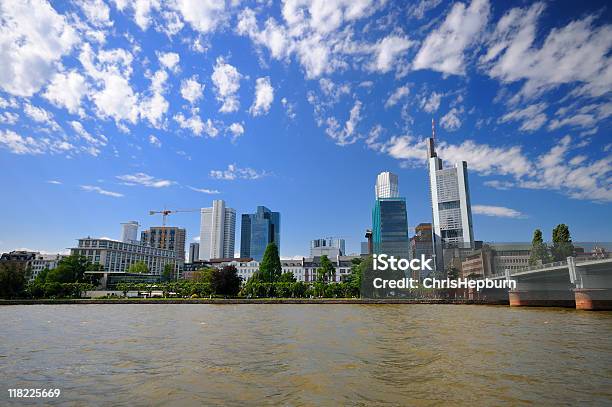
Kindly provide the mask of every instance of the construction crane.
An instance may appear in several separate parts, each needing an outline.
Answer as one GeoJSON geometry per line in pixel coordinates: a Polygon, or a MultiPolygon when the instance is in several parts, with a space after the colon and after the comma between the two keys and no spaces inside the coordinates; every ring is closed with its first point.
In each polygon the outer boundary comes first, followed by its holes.
{"type": "Polygon", "coordinates": [[[201,210],[199,209],[187,209],[171,210],[165,209],[163,210],[151,210],[149,211],[149,215],[162,214],[163,216],[162,226],[165,227],[166,225],[166,219],[169,214],[185,212],[198,212],[201,210]]]}

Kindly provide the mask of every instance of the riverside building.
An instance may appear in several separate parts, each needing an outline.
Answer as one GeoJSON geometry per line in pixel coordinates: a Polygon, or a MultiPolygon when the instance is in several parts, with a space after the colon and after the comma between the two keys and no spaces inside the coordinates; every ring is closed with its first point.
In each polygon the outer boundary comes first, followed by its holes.
{"type": "Polygon", "coordinates": [[[376,199],[375,206],[372,213],[372,249],[374,254],[385,254],[399,258],[410,259],[410,244],[408,232],[408,224],[405,198],[399,196],[399,191],[397,183],[398,179],[396,175],[388,172],[384,172],[378,175],[375,189],[376,193],[376,199]]]}
{"type": "Polygon", "coordinates": [[[129,243],[107,239],[99,239],[87,237],[78,240],[78,246],[70,249],[71,255],[80,255],[84,256],[92,263],[96,264],[101,264],[104,272],[113,273],[126,273],[131,265],[137,262],[141,261],[145,263],[149,270],[149,274],[161,275],[166,265],[171,264],[176,274],[179,270],[179,260],[175,251],[152,247],[138,243],[129,243]]]}
{"type": "Polygon", "coordinates": [[[235,234],[236,212],[233,208],[226,207],[224,200],[214,200],[212,207],[201,209],[200,241],[199,256],[199,260],[208,260],[216,258],[234,258],[235,234]]]}
{"type": "Polygon", "coordinates": [[[266,248],[268,244],[274,242],[280,250],[280,213],[272,211],[264,206],[258,206],[256,212],[252,214],[243,214],[241,220],[241,240],[240,257],[245,258],[249,257],[258,261],[262,260],[266,248]]]}
{"type": "Polygon", "coordinates": [[[148,246],[174,251],[180,261],[184,262],[185,256],[186,229],[175,227],[161,226],[163,227],[152,227],[141,232],[141,243],[148,246]]]}
{"type": "Polygon", "coordinates": [[[473,248],[474,241],[467,169],[467,161],[462,161],[449,168],[443,168],[443,163],[435,151],[435,141],[432,136],[427,141],[428,164],[432,213],[433,248],[436,270],[440,272],[444,270],[444,259],[443,250],[447,248],[456,248],[469,249],[473,248]]]}
{"type": "Polygon", "coordinates": [[[330,238],[324,238],[312,240],[310,244],[310,256],[313,257],[326,255],[330,258],[332,258],[345,255],[345,240],[340,238],[328,237],[330,238]]]}

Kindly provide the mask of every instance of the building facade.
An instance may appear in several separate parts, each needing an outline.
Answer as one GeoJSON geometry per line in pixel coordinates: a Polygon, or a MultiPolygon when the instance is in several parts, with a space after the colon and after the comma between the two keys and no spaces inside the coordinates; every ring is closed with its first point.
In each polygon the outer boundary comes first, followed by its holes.
{"type": "Polygon", "coordinates": [[[334,258],[338,256],[343,256],[346,254],[345,247],[345,240],[341,238],[336,238],[330,237],[328,238],[324,238],[312,240],[310,243],[310,257],[319,257],[325,255],[330,258],[334,258]]]}
{"type": "Polygon", "coordinates": [[[152,227],[147,230],[141,232],[141,243],[152,247],[174,251],[180,261],[184,262],[185,258],[185,252],[186,230],[181,228],[164,226],[162,227],[152,227]]]}
{"type": "Polygon", "coordinates": [[[372,248],[374,254],[385,254],[399,258],[409,259],[411,255],[410,252],[410,244],[408,230],[408,225],[406,207],[406,203],[404,198],[380,198],[376,200],[372,215],[372,248]]]}
{"type": "Polygon", "coordinates": [[[226,206],[224,200],[213,200],[213,207],[201,209],[200,240],[199,260],[209,260],[215,258],[234,258],[236,211],[226,206]]]}
{"type": "Polygon", "coordinates": [[[531,253],[531,244],[527,243],[489,243],[488,246],[492,252],[493,259],[492,272],[494,274],[503,274],[507,270],[518,270],[529,266],[529,260],[531,253]]]}
{"type": "Polygon", "coordinates": [[[34,258],[30,262],[30,268],[31,272],[29,276],[30,280],[34,280],[42,271],[46,269],[51,270],[56,268],[61,260],[66,257],[66,255],[56,254],[43,254],[37,253],[34,258]]]}
{"type": "Polygon", "coordinates": [[[262,260],[266,248],[268,244],[274,242],[280,250],[280,213],[271,211],[264,206],[258,206],[256,212],[252,214],[243,214],[241,218],[241,240],[240,257],[250,257],[258,261],[262,260]]]}
{"type": "Polygon", "coordinates": [[[138,236],[138,231],[139,223],[136,221],[130,221],[122,224],[122,228],[121,241],[127,243],[134,242],[138,240],[137,234],[138,236]]]}
{"type": "Polygon", "coordinates": [[[390,172],[381,172],[377,177],[375,188],[375,194],[376,198],[394,198],[399,197],[398,179],[397,175],[390,172]]]}
{"type": "Polygon", "coordinates": [[[195,263],[193,262],[199,260],[199,243],[195,242],[191,243],[190,244],[189,249],[189,253],[188,262],[191,263],[195,263]]]}
{"type": "Polygon", "coordinates": [[[129,243],[106,239],[89,238],[83,238],[78,240],[78,246],[70,249],[72,255],[80,255],[84,256],[92,263],[97,264],[101,264],[104,272],[115,273],[127,273],[130,266],[135,263],[141,261],[147,265],[150,274],[161,275],[166,265],[170,264],[178,275],[180,268],[180,263],[175,251],[153,247],[137,243],[129,243]]]}
{"type": "Polygon", "coordinates": [[[427,142],[429,178],[430,182],[430,194],[432,210],[433,245],[434,249],[436,269],[440,271],[444,268],[443,248],[449,247],[472,248],[474,242],[467,170],[467,163],[463,161],[450,168],[443,168],[443,162],[437,155],[433,138],[429,138],[427,142]]]}

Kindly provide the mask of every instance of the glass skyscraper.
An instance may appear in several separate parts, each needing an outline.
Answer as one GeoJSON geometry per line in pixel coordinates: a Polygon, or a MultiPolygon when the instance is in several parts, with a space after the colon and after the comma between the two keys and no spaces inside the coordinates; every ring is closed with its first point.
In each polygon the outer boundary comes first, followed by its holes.
{"type": "Polygon", "coordinates": [[[267,208],[263,206],[258,206],[255,214],[243,214],[241,228],[241,246],[240,257],[245,258],[249,257],[261,262],[266,248],[269,243],[275,242],[278,247],[280,253],[280,213],[271,211],[267,208]]]}
{"type": "Polygon", "coordinates": [[[399,258],[410,259],[410,243],[408,229],[407,215],[405,198],[396,197],[394,198],[378,198],[374,207],[372,217],[372,230],[373,252],[376,254],[385,254],[399,258]]]}

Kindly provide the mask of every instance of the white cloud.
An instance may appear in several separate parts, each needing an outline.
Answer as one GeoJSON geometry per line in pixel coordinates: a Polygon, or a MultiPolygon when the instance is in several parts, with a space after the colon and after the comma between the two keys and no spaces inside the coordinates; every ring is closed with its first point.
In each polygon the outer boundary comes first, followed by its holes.
{"type": "Polygon", "coordinates": [[[213,73],[211,77],[213,82],[217,100],[223,104],[218,111],[227,113],[237,111],[239,107],[239,102],[237,93],[240,87],[240,83],[241,75],[235,67],[225,62],[224,57],[218,57],[215,64],[213,73]]]}
{"type": "Polygon", "coordinates": [[[432,113],[437,111],[440,105],[441,101],[442,94],[436,92],[432,92],[428,98],[427,97],[421,98],[420,105],[423,110],[428,113],[432,113]]]}
{"type": "Polygon", "coordinates": [[[525,215],[519,211],[509,208],[501,206],[479,205],[473,205],[472,208],[473,213],[476,214],[495,217],[514,218],[525,218],[525,215]]]}
{"type": "Polygon", "coordinates": [[[87,95],[89,88],[85,78],[74,69],[66,73],[56,73],[52,78],[43,96],[53,104],[58,107],[66,108],[70,113],[74,114],[79,113],[82,98],[87,95]]]}
{"type": "Polygon", "coordinates": [[[99,147],[104,147],[107,143],[107,138],[101,134],[100,139],[93,136],[88,132],[86,130],[80,122],[76,121],[71,121],[70,124],[74,131],[78,134],[80,138],[86,141],[90,145],[83,150],[96,157],[100,152],[99,147]]]}
{"type": "Polygon", "coordinates": [[[203,33],[208,33],[212,32],[218,27],[226,21],[229,16],[225,6],[226,0],[207,0],[203,1],[197,0],[178,0],[171,4],[182,16],[185,22],[189,23],[194,30],[203,33]]]}
{"type": "Polygon", "coordinates": [[[45,137],[41,138],[35,138],[28,136],[24,137],[10,130],[0,130],[0,147],[4,148],[15,154],[22,155],[35,155],[49,153],[66,153],[73,149],[73,145],[64,140],[58,140],[45,137]]]}
{"type": "Polygon", "coordinates": [[[549,130],[554,130],[566,126],[582,128],[589,128],[594,129],[604,120],[611,116],[612,116],[612,103],[608,102],[602,103],[593,103],[577,108],[573,106],[558,109],[555,114],[556,118],[551,121],[548,127],[549,130]]]}
{"type": "Polygon", "coordinates": [[[124,195],[120,193],[107,190],[105,190],[97,186],[85,185],[81,185],[81,189],[82,189],[88,192],[94,192],[99,194],[102,195],[113,197],[123,197],[124,195]]]}
{"type": "Polygon", "coordinates": [[[220,191],[216,190],[200,188],[192,187],[193,186],[188,186],[188,188],[194,191],[206,194],[220,194],[220,191]]]}
{"type": "Polygon", "coordinates": [[[454,131],[460,128],[462,124],[460,116],[463,111],[462,109],[453,107],[447,114],[442,117],[440,121],[440,125],[445,129],[449,131],[454,131]]]}
{"type": "Polygon", "coordinates": [[[594,25],[595,17],[589,16],[572,21],[564,27],[551,29],[543,41],[537,40],[537,22],[545,7],[543,3],[536,3],[527,8],[512,8],[500,19],[490,40],[487,52],[481,59],[481,63],[488,75],[505,83],[524,81],[523,87],[517,97],[531,97],[564,84],[577,83],[573,94],[581,95],[600,96],[612,91],[612,66],[610,52],[612,48],[612,24],[594,25]]]}
{"type": "Polygon", "coordinates": [[[160,10],[160,4],[159,0],[114,0],[115,3],[118,10],[122,11],[129,6],[134,12],[134,19],[136,23],[143,31],[147,30],[151,22],[151,13],[156,10],[160,10]]]}
{"type": "Polygon", "coordinates": [[[252,180],[261,178],[270,175],[264,171],[258,171],[251,168],[241,168],[234,164],[229,164],[227,170],[210,170],[210,177],[216,179],[227,180],[246,179],[250,179],[252,180]]]}
{"type": "Polygon", "coordinates": [[[40,0],[21,1],[11,0],[0,1],[0,67],[0,89],[13,95],[28,97],[37,92],[54,74],[62,57],[70,52],[75,43],[79,40],[75,30],[70,27],[63,16],[57,13],[46,1],[40,0]]]}
{"type": "Polygon", "coordinates": [[[534,131],[539,129],[547,122],[547,117],[544,111],[548,106],[546,103],[539,103],[537,104],[533,104],[521,109],[516,109],[505,114],[499,121],[499,122],[503,123],[511,121],[522,121],[520,129],[522,131],[534,131]]]}
{"type": "Polygon", "coordinates": [[[243,135],[245,131],[243,125],[235,122],[231,124],[228,128],[228,129],[231,133],[234,139],[235,139],[243,135]]]}
{"type": "Polygon", "coordinates": [[[467,48],[477,41],[488,20],[490,9],[488,0],[472,0],[469,8],[463,3],[455,3],[442,25],[427,36],[413,62],[413,69],[430,69],[447,74],[461,75],[465,73],[465,53],[467,48]]]}
{"type": "Polygon", "coordinates": [[[161,188],[170,186],[175,183],[169,180],[163,179],[158,179],[151,176],[145,173],[140,172],[140,173],[121,175],[115,177],[122,181],[124,185],[134,186],[135,185],[139,185],[156,188],[161,188]]]}
{"type": "Polygon", "coordinates": [[[374,47],[374,60],[369,69],[383,73],[390,71],[395,66],[397,66],[397,58],[401,56],[406,51],[416,43],[405,37],[394,35],[390,35],[378,42],[374,47]]]}
{"type": "Polygon", "coordinates": [[[396,89],[389,97],[385,103],[385,108],[388,108],[394,106],[403,98],[409,94],[409,88],[406,86],[401,86],[396,89]]]}
{"type": "Polygon", "coordinates": [[[157,54],[160,64],[164,67],[172,71],[177,71],[179,67],[180,55],[174,52],[168,52],[164,53],[159,51],[157,54]]]}
{"type": "Polygon", "coordinates": [[[247,35],[257,46],[265,46],[269,50],[271,57],[278,60],[287,59],[295,46],[293,40],[282,26],[278,24],[274,18],[270,18],[266,21],[264,30],[259,31],[255,12],[249,8],[245,8],[239,15],[236,31],[239,35],[247,35]]]}
{"type": "Polygon", "coordinates": [[[198,82],[198,77],[195,75],[190,78],[185,79],[181,82],[181,86],[180,91],[183,98],[188,101],[192,104],[199,100],[203,95],[204,86],[198,82]]]}
{"type": "Polygon", "coordinates": [[[162,124],[163,118],[169,107],[169,104],[163,95],[165,91],[165,83],[169,77],[165,70],[159,70],[151,77],[150,96],[143,99],[140,105],[140,116],[147,119],[153,127],[160,128],[162,124]]]}
{"type": "Polygon", "coordinates": [[[281,105],[285,108],[285,112],[288,118],[292,120],[294,120],[297,116],[295,112],[295,105],[287,100],[284,96],[281,100],[281,105]]]}
{"type": "Polygon", "coordinates": [[[274,98],[274,89],[271,84],[269,77],[264,77],[260,78],[257,78],[256,83],[255,95],[255,99],[249,110],[252,116],[257,116],[267,114],[270,108],[274,98]]]}
{"type": "Polygon", "coordinates": [[[98,27],[106,27],[114,25],[110,18],[110,7],[101,0],[79,0],[78,4],[82,10],[87,19],[93,26],[98,27]]]}
{"type": "Polygon", "coordinates": [[[62,182],[57,180],[48,180],[47,183],[55,185],[62,185],[62,182]]]}
{"type": "Polygon", "coordinates": [[[327,119],[327,125],[326,134],[334,140],[338,146],[342,146],[352,144],[359,138],[358,134],[356,134],[355,129],[358,124],[361,120],[361,112],[362,104],[360,100],[356,100],[354,105],[350,112],[349,118],[345,123],[344,127],[340,128],[339,124],[335,118],[331,117],[327,119]]]}
{"type": "Polygon", "coordinates": [[[59,125],[57,123],[54,119],[52,114],[46,110],[42,108],[34,106],[26,102],[23,107],[24,113],[32,119],[37,122],[42,123],[48,125],[52,129],[56,131],[60,129],[59,125]]]}
{"type": "Polygon", "coordinates": [[[180,112],[174,116],[174,120],[178,123],[181,128],[191,130],[195,135],[199,136],[203,131],[205,126],[199,115],[199,109],[193,108],[191,117],[187,118],[180,112]]]}
{"type": "Polygon", "coordinates": [[[160,148],[162,145],[160,139],[153,135],[150,135],[148,139],[150,144],[158,148],[160,148]]]}
{"type": "Polygon", "coordinates": [[[11,112],[6,111],[1,113],[0,114],[0,123],[12,125],[16,124],[19,119],[19,115],[11,112]]]}

